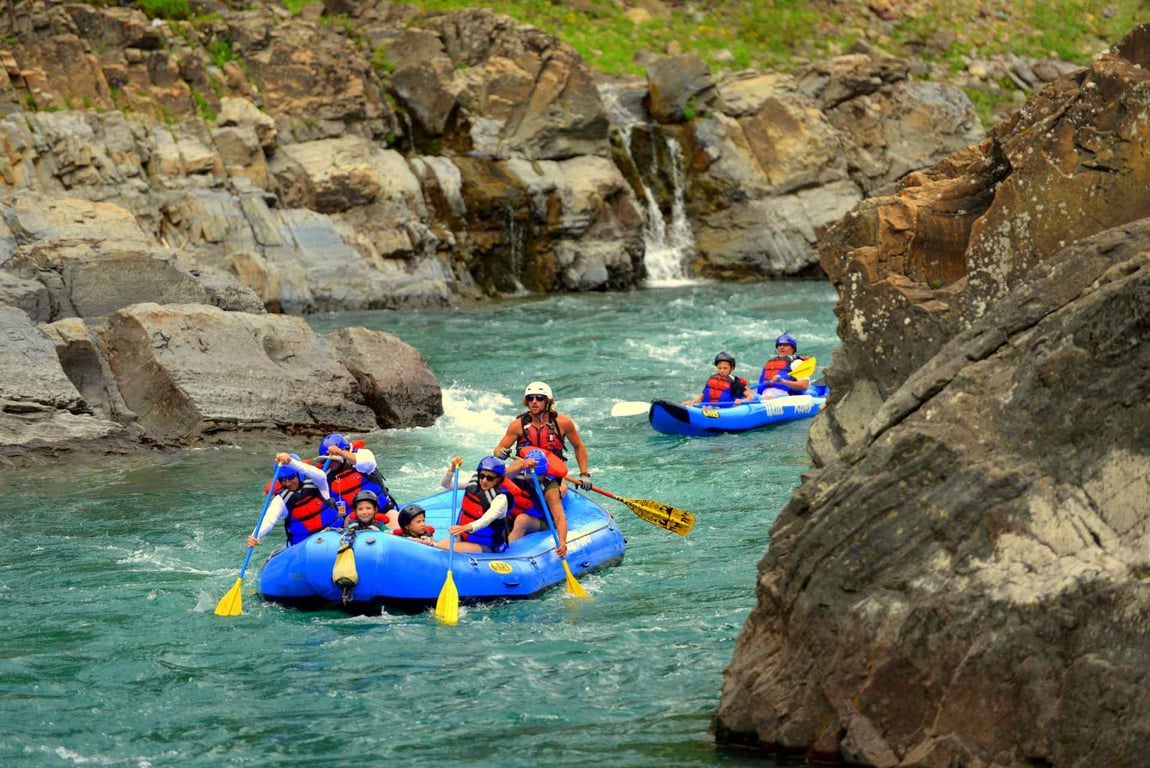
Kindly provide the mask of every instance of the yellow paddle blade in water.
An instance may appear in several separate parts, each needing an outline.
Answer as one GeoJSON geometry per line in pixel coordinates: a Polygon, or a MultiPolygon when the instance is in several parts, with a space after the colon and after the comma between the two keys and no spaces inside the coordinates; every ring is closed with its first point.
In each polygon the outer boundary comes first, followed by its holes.
{"type": "Polygon", "coordinates": [[[452,572],[448,570],[445,582],[438,596],[435,609],[435,616],[443,624],[454,625],[458,623],[459,609],[459,598],[458,591],[454,582],[452,572]]]}
{"type": "Polygon", "coordinates": [[[218,603],[214,611],[215,615],[224,616],[234,616],[242,614],[242,577],[237,579],[233,586],[221,599],[218,603]]]}
{"type": "Polygon", "coordinates": [[[591,596],[585,589],[576,579],[570,568],[565,557],[562,562],[566,573],[566,582],[567,592],[573,596],[579,598],[591,598],[591,596]]]}

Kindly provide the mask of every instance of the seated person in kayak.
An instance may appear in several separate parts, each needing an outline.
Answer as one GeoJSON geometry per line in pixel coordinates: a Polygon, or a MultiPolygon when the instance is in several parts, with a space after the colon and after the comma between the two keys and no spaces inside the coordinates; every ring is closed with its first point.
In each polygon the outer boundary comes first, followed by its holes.
{"type": "Polygon", "coordinates": [[[389,518],[398,508],[385,483],[385,479],[379,470],[373,452],[361,446],[354,449],[348,438],[342,434],[334,433],[324,437],[318,448],[319,460],[325,466],[330,489],[342,516],[350,515],[354,509],[354,497],[362,490],[369,490],[376,494],[380,507],[377,511],[377,524],[384,525],[394,521],[394,517],[389,518]]]}
{"type": "Polygon", "coordinates": [[[376,517],[379,510],[379,499],[375,492],[368,490],[360,490],[354,498],[354,511],[345,518],[344,529],[348,531],[377,531],[381,530],[377,524],[376,517]]]}
{"type": "Polygon", "coordinates": [[[303,461],[294,454],[278,453],[274,459],[281,465],[276,475],[281,487],[268,505],[255,534],[248,537],[247,545],[254,548],[262,539],[280,520],[284,521],[289,546],[302,541],[314,533],[329,527],[338,527],[341,523],[340,517],[331,499],[327,478],[322,470],[303,461]]]}
{"type": "Polygon", "coordinates": [[[783,333],[775,341],[776,356],[765,362],[758,385],[758,390],[763,400],[792,395],[803,394],[810,385],[809,377],[793,377],[789,372],[806,358],[797,356],[797,340],[790,333],[783,333]]]}
{"type": "Polygon", "coordinates": [[[434,528],[426,524],[426,513],[423,507],[417,504],[410,504],[399,511],[398,515],[399,527],[393,530],[393,534],[430,545],[434,545],[434,528]]]}
{"type": "MultiPolygon", "coordinates": [[[[517,485],[507,480],[508,468],[501,459],[488,455],[478,463],[475,474],[468,480],[456,486],[465,490],[457,524],[448,528],[449,537],[460,537],[454,548],[466,552],[499,552],[506,549],[513,518],[531,506],[531,497],[517,485]]],[[[463,457],[454,457],[442,482],[443,487],[452,489],[456,468],[462,465],[463,457]]],[[[529,459],[517,459],[512,462],[510,469],[515,473],[536,463],[529,459]]],[[[443,538],[436,543],[437,548],[450,548],[450,538],[443,538]]]]}
{"type": "Polygon", "coordinates": [[[717,372],[708,379],[701,394],[683,403],[687,405],[702,404],[736,404],[750,401],[754,399],[754,393],[749,390],[746,379],[732,375],[736,364],[736,359],[727,352],[721,352],[716,355],[713,363],[717,372]]]}

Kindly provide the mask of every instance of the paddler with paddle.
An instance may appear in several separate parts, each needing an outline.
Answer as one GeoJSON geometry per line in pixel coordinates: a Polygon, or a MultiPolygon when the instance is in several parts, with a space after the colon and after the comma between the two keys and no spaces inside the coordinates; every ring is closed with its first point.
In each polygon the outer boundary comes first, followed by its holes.
{"type": "Polygon", "coordinates": [[[719,352],[715,357],[713,363],[717,372],[708,379],[701,394],[683,402],[687,405],[701,404],[740,404],[754,399],[754,394],[750,389],[747,380],[733,374],[737,360],[728,352],[719,352]]]}
{"type": "MultiPolygon", "coordinates": [[[[533,381],[525,388],[523,399],[526,410],[512,421],[503,437],[492,452],[497,458],[506,459],[511,455],[513,445],[521,455],[530,448],[538,448],[548,452],[561,461],[565,461],[566,443],[570,443],[579,467],[579,481],[573,481],[581,490],[590,490],[592,486],[588,464],[587,450],[573,420],[555,411],[553,392],[549,385],[541,381],[533,381]]],[[[547,477],[543,485],[543,494],[553,519],[558,539],[557,554],[563,559],[566,555],[567,522],[561,499],[564,489],[561,471],[547,477]]],[[[508,541],[514,541],[528,534],[545,528],[547,522],[543,516],[521,514],[516,516],[513,528],[508,537],[508,541]]],[[[549,465],[555,470],[556,464],[548,457],[549,465]]]]}
{"type": "Polygon", "coordinates": [[[814,366],[800,366],[807,358],[797,356],[797,341],[793,335],[785,333],[777,338],[775,344],[776,356],[768,360],[764,365],[758,385],[760,396],[764,400],[805,393],[810,384],[810,369],[814,366]]]}

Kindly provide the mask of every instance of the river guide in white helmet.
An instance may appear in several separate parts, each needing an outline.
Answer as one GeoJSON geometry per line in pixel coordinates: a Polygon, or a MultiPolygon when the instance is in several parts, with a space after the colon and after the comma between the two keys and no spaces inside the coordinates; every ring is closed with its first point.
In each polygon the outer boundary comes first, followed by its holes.
{"type": "MultiPolygon", "coordinates": [[[[557,412],[554,407],[554,397],[551,387],[543,381],[531,381],[524,390],[523,400],[526,410],[514,419],[492,453],[505,460],[515,450],[527,448],[540,448],[553,454],[566,462],[566,444],[570,444],[579,468],[579,480],[568,479],[584,490],[590,490],[591,483],[587,451],[574,420],[557,412]]],[[[557,552],[560,558],[565,557],[567,524],[562,505],[563,480],[548,476],[543,484],[544,495],[554,520],[559,542],[557,552]]],[[[514,541],[534,531],[545,529],[546,521],[541,517],[524,514],[516,516],[514,527],[509,536],[509,541],[514,541]]]]}

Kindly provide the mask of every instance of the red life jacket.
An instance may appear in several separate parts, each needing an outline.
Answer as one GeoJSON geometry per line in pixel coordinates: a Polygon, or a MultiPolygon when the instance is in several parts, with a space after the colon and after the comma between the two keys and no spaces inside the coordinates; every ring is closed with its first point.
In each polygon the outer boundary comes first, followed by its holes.
{"type": "Polygon", "coordinates": [[[557,414],[549,411],[548,422],[542,426],[537,426],[533,424],[530,411],[526,411],[519,416],[522,426],[522,435],[517,442],[517,447],[521,449],[525,447],[535,447],[545,449],[557,455],[560,459],[564,459],[565,437],[557,423],[557,414]]]}
{"type": "MultiPolygon", "coordinates": [[[[777,356],[770,359],[764,364],[762,372],[760,376],[758,390],[760,394],[768,387],[772,386],[768,382],[777,375],[790,380],[794,380],[788,373],[792,363],[803,361],[808,358],[796,355],[791,358],[777,356]]],[[[786,390],[787,394],[792,394],[790,390],[784,387],[775,386],[776,389],[786,390]]]]}
{"type": "Polygon", "coordinates": [[[435,531],[434,526],[426,526],[424,535],[420,537],[413,537],[401,528],[396,528],[391,531],[393,535],[410,538],[425,538],[432,539],[435,531]]]}
{"type": "Polygon", "coordinates": [[[499,490],[509,495],[509,507],[507,515],[508,519],[512,519],[517,515],[528,512],[533,506],[533,495],[513,482],[504,479],[499,486],[499,490]]]}
{"type": "Polygon", "coordinates": [[[355,470],[353,466],[343,466],[328,475],[329,486],[334,496],[338,495],[345,503],[347,512],[351,513],[354,509],[354,499],[360,490],[369,490],[377,494],[381,514],[397,506],[384,482],[384,478],[377,468],[369,474],[364,474],[355,470]]]}
{"type": "Polygon", "coordinates": [[[299,491],[294,493],[284,490],[279,494],[288,510],[288,514],[284,521],[289,544],[294,544],[305,539],[312,534],[327,527],[338,525],[340,520],[338,513],[329,501],[325,500],[314,485],[306,481],[299,491]]]}
{"type": "MultiPolygon", "coordinates": [[[[507,497],[507,505],[509,513],[514,503],[514,497],[512,493],[503,490],[502,486],[487,494],[480,489],[478,483],[473,481],[467,485],[462,502],[458,525],[467,525],[481,518],[488,509],[496,496],[501,494],[507,497]]],[[[505,517],[473,532],[460,534],[461,540],[476,543],[490,547],[492,551],[502,551],[507,545],[507,518],[505,517]]]]}
{"type": "Polygon", "coordinates": [[[731,375],[723,376],[716,373],[709,378],[704,387],[702,403],[732,402],[735,398],[730,391],[735,380],[741,382],[745,390],[747,383],[745,379],[731,375]]]}

